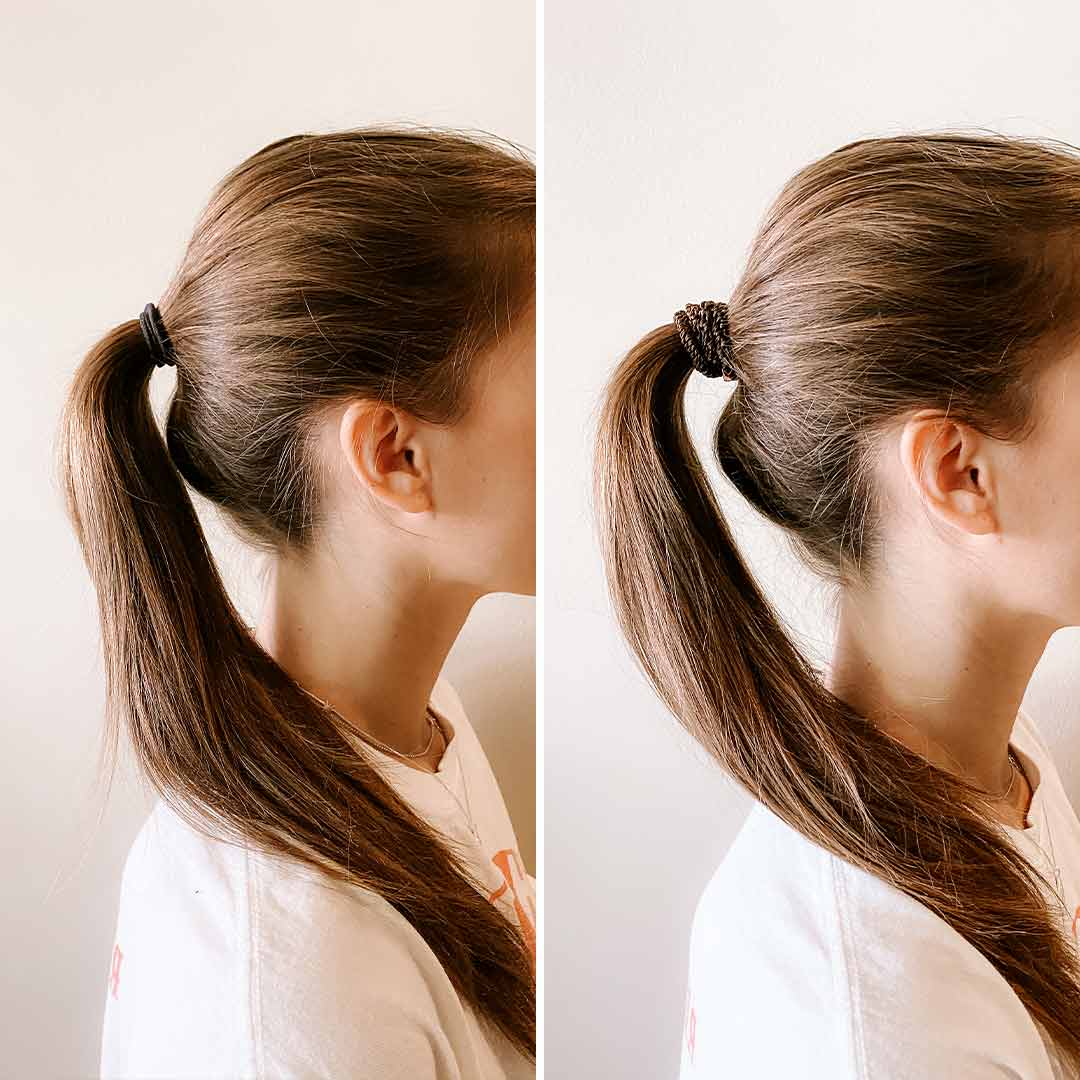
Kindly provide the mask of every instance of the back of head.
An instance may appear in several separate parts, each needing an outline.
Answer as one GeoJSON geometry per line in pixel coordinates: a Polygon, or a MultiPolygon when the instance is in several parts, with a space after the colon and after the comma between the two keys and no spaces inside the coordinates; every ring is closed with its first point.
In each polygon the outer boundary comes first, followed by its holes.
{"type": "Polygon", "coordinates": [[[339,880],[372,889],[399,909],[428,942],[460,993],[526,1054],[534,1047],[534,987],[527,943],[474,886],[457,859],[384,780],[334,720],[256,643],[226,594],[183,480],[215,503],[248,541],[267,551],[303,554],[317,539],[326,514],[314,433],[320,413],[350,398],[390,399],[422,420],[451,424],[470,409],[470,366],[534,300],[535,170],[520,150],[492,139],[428,129],[367,128],[286,138],[266,146],[230,172],[215,189],[197,224],[183,259],[157,306],[178,375],[163,440],[151,411],[147,387],[156,356],[137,319],[120,324],[91,349],[74,376],[60,431],[59,461],[69,511],[97,591],[101,612],[113,761],[120,724],[125,724],[139,763],[160,794],[198,828],[208,820],[222,833],[302,860],[339,880]]]}
{"type": "Polygon", "coordinates": [[[747,791],[816,843],[885,879],[937,912],[992,962],[1069,1059],[1080,1066],[1080,979],[1074,951],[1049,911],[1032,870],[991,822],[982,793],[888,737],[831,692],[792,642],[737,549],[687,432],[681,398],[694,367],[738,380],[714,428],[713,450],[724,473],[761,514],[781,526],[814,570],[841,584],[869,583],[884,569],[880,503],[872,466],[882,430],[911,408],[938,408],[997,439],[1020,440],[1033,428],[1034,389],[1041,367],[1080,331],[1074,240],[1080,233],[1080,153],[1066,144],[947,132],[853,141],[801,170],[785,185],[767,213],[723,311],[722,363],[709,370],[706,337],[686,313],[650,333],[624,358],[607,388],[598,436],[597,500],[609,580],[618,617],[637,656],[665,704],[747,791]]]}

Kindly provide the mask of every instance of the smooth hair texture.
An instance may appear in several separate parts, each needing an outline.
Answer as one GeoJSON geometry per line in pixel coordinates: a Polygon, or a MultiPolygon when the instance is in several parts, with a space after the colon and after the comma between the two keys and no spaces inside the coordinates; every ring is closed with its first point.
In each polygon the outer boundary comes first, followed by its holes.
{"type": "MultiPolygon", "coordinates": [[[[1043,364],[1076,338],[1080,292],[1072,254],[1080,234],[1080,158],[1069,144],[975,132],[944,132],[853,141],[801,170],[784,186],[760,226],[727,307],[739,380],[715,425],[712,448],[723,473],[760,513],[783,528],[810,567],[841,588],[856,583],[869,587],[885,569],[873,464],[881,433],[910,409],[937,408],[996,439],[1020,441],[1034,429],[1034,381],[1043,364]]],[[[652,331],[622,359],[606,389],[598,423],[596,507],[612,599],[623,631],[661,700],[742,788],[813,842],[895,886],[939,915],[994,965],[1068,1062],[1080,1070],[1080,971],[1060,913],[1047,906],[1037,874],[994,820],[988,795],[911,751],[832,693],[788,633],[740,554],[690,439],[682,403],[692,365],[673,324],[652,331]]]]}
{"type": "Polygon", "coordinates": [[[322,520],[321,468],[312,433],[321,412],[351,398],[388,399],[425,421],[450,425],[469,409],[472,360],[503,337],[535,301],[535,168],[523,151],[490,137],[420,128],[367,128],[281,138],[251,156],[222,179],[201,214],[181,264],[158,305],[175,350],[177,378],[163,440],[147,394],[153,362],[136,318],[111,330],[91,349],[74,376],[58,436],[58,461],[67,503],[99,600],[108,703],[106,748],[114,773],[119,729],[125,721],[138,763],[160,795],[198,830],[301,861],[339,882],[375,891],[404,915],[430,946],[461,996],[530,1058],[535,1052],[535,984],[528,944],[470,877],[455,851],[412,811],[330,710],[319,705],[260,647],[226,593],[183,479],[217,505],[245,539],[260,550],[300,557],[318,541],[322,520]]]}

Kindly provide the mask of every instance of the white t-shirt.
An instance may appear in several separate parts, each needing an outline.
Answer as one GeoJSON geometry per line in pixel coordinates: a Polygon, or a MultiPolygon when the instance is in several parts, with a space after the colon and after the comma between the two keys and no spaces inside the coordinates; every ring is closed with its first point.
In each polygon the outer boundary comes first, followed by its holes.
{"type": "MultiPolygon", "coordinates": [[[[996,1078],[1051,1080],[1068,1076],[1017,995],[989,961],[940,917],[893,886],[817,846],[758,802],[701,898],[694,918],[682,1041],[681,1080],[722,1077],[827,1080],[926,1080],[931,1077],[996,1078]]],[[[1031,718],[1021,709],[1010,740],[1034,789],[1027,829],[1008,830],[1015,843],[1054,885],[1056,865],[1068,914],[1063,918],[1074,941],[1080,916],[1080,826],[1047,749],[1031,718]]]]}
{"type": "MultiPolygon", "coordinates": [[[[534,1066],[460,998],[433,952],[405,918],[373,891],[339,884],[296,861],[270,857],[250,847],[209,838],[191,828],[159,798],[132,845],[124,869],[115,942],[108,974],[101,1054],[101,1077],[348,1078],[358,1080],[518,1080],[535,1076],[534,1066]]],[[[535,883],[524,869],[512,826],[493,772],[452,686],[441,677],[430,696],[432,706],[455,730],[435,775],[416,770],[376,750],[370,751],[391,782],[424,819],[462,846],[468,866],[494,903],[535,942],[535,883]]]]}

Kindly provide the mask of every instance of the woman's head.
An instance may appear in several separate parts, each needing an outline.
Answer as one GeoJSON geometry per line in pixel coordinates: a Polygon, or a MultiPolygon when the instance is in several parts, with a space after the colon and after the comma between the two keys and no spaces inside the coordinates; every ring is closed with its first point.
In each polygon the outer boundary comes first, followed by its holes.
{"type": "Polygon", "coordinates": [[[286,138],[259,151],[224,178],[201,215],[181,265],[158,305],[177,356],[177,388],[166,427],[169,448],[181,472],[196,489],[222,506],[250,539],[264,547],[302,554],[344,513],[360,541],[383,543],[387,526],[396,528],[395,546],[409,546],[409,533],[427,537],[423,558],[442,574],[459,576],[478,591],[532,591],[531,577],[518,552],[531,532],[531,424],[533,393],[534,169],[510,148],[441,133],[376,129],[286,138]],[[484,495],[504,489],[515,497],[498,502],[484,495]],[[360,497],[381,520],[358,513],[360,497]]]}
{"type": "MultiPolygon", "coordinates": [[[[859,140],[805,167],[785,185],[761,224],[727,304],[732,364],[739,379],[716,424],[712,448],[726,476],[760,512],[784,529],[813,568],[853,592],[871,590],[896,574],[942,567],[999,593],[1001,603],[1059,625],[1080,620],[1080,558],[1072,541],[1080,521],[1080,497],[1071,489],[1080,403],[1067,384],[1080,333],[1080,284],[1075,253],[1080,233],[1080,154],[1062,144],[949,133],[859,140]]],[[[703,475],[683,418],[682,395],[693,367],[674,323],[651,332],[622,362],[608,388],[599,430],[598,507],[613,599],[626,634],[666,705],[747,789],[811,839],[902,888],[945,918],[988,956],[1068,1053],[1080,1061],[1080,986],[1073,956],[1024,864],[994,829],[978,791],[901,746],[829,691],[786,634],[743,560],[703,475]],[[952,882],[942,880],[943,859],[954,869],[952,882]]]]}
{"type": "Polygon", "coordinates": [[[358,559],[393,561],[394,570],[476,595],[497,589],[532,591],[534,167],[518,150],[491,140],[431,130],[361,129],[280,139],[253,155],[222,179],[197,223],[183,260],[157,305],[175,354],[177,384],[162,438],[150,407],[148,385],[155,358],[135,318],[117,327],[92,348],[74,376],[60,431],[59,458],[67,505],[99,597],[109,706],[108,749],[114,763],[121,721],[150,783],[194,827],[301,859],[344,883],[372,889],[396,907],[428,942],[461,994],[524,1052],[534,1049],[534,986],[527,944],[471,881],[458,856],[410,809],[340,726],[255,640],[224,590],[183,479],[217,505],[253,545],[290,559],[311,560],[329,543],[351,545],[358,559]]]}
{"type": "Polygon", "coordinates": [[[817,568],[843,581],[870,580],[880,567],[887,519],[879,500],[887,497],[891,462],[879,462],[882,449],[899,450],[904,424],[918,412],[931,425],[903,449],[929,448],[926,435],[940,434],[939,458],[962,434],[932,420],[937,415],[988,439],[1020,442],[1037,425],[1039,378],[1072,352],[1080,332],[1080,158],[1049,145],[974,135],[908,136],[855,142],[804,168],[787,183],[767,214],[727,306],[740,381],[715,433],[722,463],[733,458],[756,482],[747,492],[765,513],[785,525],[817,568]]]}

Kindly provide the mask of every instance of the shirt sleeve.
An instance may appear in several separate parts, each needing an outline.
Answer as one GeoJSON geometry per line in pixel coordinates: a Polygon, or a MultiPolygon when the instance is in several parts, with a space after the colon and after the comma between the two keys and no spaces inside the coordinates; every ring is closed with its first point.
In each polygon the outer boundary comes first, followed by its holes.
{"type": "Polygon", "coordinates": [[[230,1080],[257,1078],[385,1080],[453,1080],[485,1074],[492,1050],[435,955],[414,928],[388,903],[367,890],[343,886],[301,865],[202,837],[159,809],[141,832],[127,861],[114,948],[109,966],[100,1076],[115,1080],[153,1076],[230,1080]]]}

